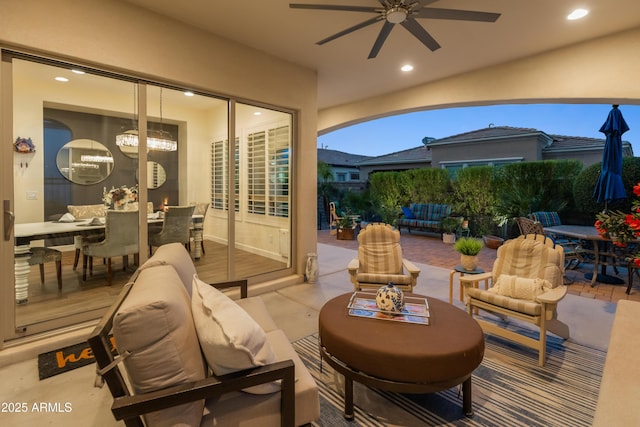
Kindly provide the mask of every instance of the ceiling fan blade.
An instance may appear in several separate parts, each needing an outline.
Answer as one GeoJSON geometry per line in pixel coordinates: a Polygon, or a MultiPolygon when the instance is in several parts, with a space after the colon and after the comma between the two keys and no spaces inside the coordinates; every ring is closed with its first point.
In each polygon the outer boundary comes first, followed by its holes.
{"type": "Polygon", "coordinates": [[[494,22],[502,15],[498,13],[494,13],[473,11],[436,8],[435,8],[423,8],[416,13],[413,17],[422,18],[453,20],[473,21],[484,22],[494,22]]]}
{"type": "Polygon", "coordinates": [[[367,20],[356,25],[346,29],[326,38],[321,40],[316,43],[318,45],[322,45],[345,35],[375,23],[384,18],[381,16],[377,16],[367,20]]]}
{"type": "Polygon", "coordinates": [[[290,8],[301,9],[325,10],[340,11],[366,12],[379,13],[380,11],[380,7],[356,6],[334,5],[312,4],[303,4],[293,3],[288,5],[290,8]]]}
{"type": "Polygon", "coordinates": [[[389,22],[385,20],[385,21],[373,46],[367,59],[372,59],[376,57],[387,38],[395,24],[389,22]]]}
{"type": "Polygon", "coordinates": [[[406,29],[428,48],[433,52],[441,47],[437,41],[414,19],[412,17],[408,17],[405,21],[400,24],[406,29]]]}

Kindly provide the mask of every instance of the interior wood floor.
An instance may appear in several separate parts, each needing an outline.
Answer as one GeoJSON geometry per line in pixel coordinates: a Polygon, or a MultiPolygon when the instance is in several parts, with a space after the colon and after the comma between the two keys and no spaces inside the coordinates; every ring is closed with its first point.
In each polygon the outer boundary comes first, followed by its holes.
{"type": "MultiPolygon", "coordinates": [[[[112,263],[113,274],[111,287],[107,285],[107,266],[95,259],[92,277],[87,271],[87,281],[82,281],[82,256],[77,269],[73,270],[74,251],[72,246],[62,255],[62,291],[58,292],[55,263],[45,263],[45,283],[41,286],[38,266],[32,266],[29,278],[29,299],[27,303],[16,305],[16,327],[22,327],[71,316],[85,312],[96,312],[98,317],[111,305],[134,271],[133,256],[129,256],[128,269],[123,271],[122,258],[113,258],[112,263]]],[[[228,280],[227,267],[228,257],[226,245],[205,240],[205,252],[200,259],[194,262],[199,277],[205,282],[212,283],[228,280]]],[[[237,278],[247,278],[260,274],[287,268],[285,263],[244,251],[236,249],[234,254],[237,278]]],[[[193,258],[193,246],[191,252],[193,258]]]]}

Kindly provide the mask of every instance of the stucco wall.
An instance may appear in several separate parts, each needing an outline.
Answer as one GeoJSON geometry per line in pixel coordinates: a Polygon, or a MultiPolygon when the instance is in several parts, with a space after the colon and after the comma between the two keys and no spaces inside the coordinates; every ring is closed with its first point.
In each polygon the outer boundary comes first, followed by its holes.
{"type": "MultiPolygon", "coordinates": [[[[294,172],[296,189],[294,202],[298,220],[293,224],[297,237],[292,249],[297,253],[296,270],[301,273],[305,254],[315,251],[317,241],[315,219],[316,170],[316,75],[314,71],[271,57],[263,53],[184,25],[125,3],[99,0],[58,0],[47,2],[24,0],[1,0],[0,5],[0,46],[54,55],[71,62],[78,62],[123,73],[141,76],[199,90],[282,107],[300,112],[298,126],[294,133],[298,142],[294,154],[298,166],[294,172]]],[[[3,135],[7,136],[13,133],[5,129],[3,135]]],[[[3,193],[11,189],[3,184],[3,193]]]]}
{"type": "Polygon", "coordinates": [[[415,111],[452,107],[515,103],[591,103],[640,104],[640,85],[635,83],[640,72],[640,55],[634,54],[640,50],[640,29],[635,29],[520,60],[487,68],[386,95],[318,111],[318,133],[322,134],[347,126],[377,118],[415,111]]]}

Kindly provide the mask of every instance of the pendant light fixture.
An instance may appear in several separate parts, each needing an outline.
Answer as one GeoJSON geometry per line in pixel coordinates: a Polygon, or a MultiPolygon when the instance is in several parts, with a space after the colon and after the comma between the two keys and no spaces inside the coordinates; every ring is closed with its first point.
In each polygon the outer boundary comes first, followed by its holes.
{"type": "MultiPolygon", "coordinates": [[[[147,135],[147,147],[149,150],[162,151],[177,151],[177,142],[173,138],[170,132],[164,130],[163,127],[162,100],[162,88],[160,88],[160,130],[148,130],[147,135]]],[[[116,145],[123,147],[138,147],[139,143],[139,137],[138,132],[137,128],[122,132],[116,136],[116,145]]],[[[134,120],[137,124],[136,115],[136,98],[135,85],[134,87],[134,120]]]]}

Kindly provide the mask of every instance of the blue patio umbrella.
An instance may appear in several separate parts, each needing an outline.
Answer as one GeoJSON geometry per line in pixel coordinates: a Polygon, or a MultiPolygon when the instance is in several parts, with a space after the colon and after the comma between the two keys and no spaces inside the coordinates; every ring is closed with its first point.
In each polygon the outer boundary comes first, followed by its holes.
{"type": "Polygon", "coordinates": [[[605,122],[599,130],[606,135],[606,139],[603,152],[601,172],[595,187],[593,195],[594,199],[599,203],[605,203],[605,211],[609,204],[627,198],[622,179],[622,136],[629,128],[622,115],[617,105],[613,105],[605,122]]]}

